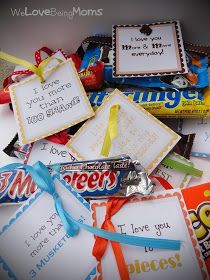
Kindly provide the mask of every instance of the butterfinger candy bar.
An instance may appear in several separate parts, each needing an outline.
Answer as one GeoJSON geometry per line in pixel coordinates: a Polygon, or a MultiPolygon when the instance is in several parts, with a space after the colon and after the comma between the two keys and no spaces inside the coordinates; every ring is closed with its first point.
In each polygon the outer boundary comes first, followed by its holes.
{"type": "MultiPolygon", "coordinates": [[[[149,91],[127,90],[122,90],[122,92],[134,102],[141,105],[142,107],[155,116],[161,118],[204,118],[210,116],[210,89],[208,86],[203,92],[199,91],[192,90],[188,91],[149,91]]],[[[96,109],[110,96],[110,91],[104,91],[98,92],[93,92],[89,94],[89,100],[94,109],[96,109]]]]}

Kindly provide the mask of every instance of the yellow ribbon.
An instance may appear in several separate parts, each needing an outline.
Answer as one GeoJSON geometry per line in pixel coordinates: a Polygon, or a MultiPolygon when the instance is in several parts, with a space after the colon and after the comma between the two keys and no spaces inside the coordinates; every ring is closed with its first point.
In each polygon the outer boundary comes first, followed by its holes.
{"type": "Polygon", "coordinates": [[[119,104],[115,104],[117,105],[113,105],[110,109],[110,112],[108,124],[104,140],[103,145],[101,151],[101,155],[107,157],[109,154],[112,142],[117,136],[118,132],[117,126],[118,118],[118,112],[120,108],[120,106],[119,104]]]}
{"type": "Polygon", "coordinates": [[[44,68],[52,58],[50,57],[49,57],[41,62],[37,68],[34,64],[33,64],[23,59],[19,58],[16,57],[8,54],[1,51],[0,52],[0,58],[12,63],[23,66],[24,67],[30,70],[37,75],[40,79],[43,84],[44,80],[43,75],[44,68]]]}

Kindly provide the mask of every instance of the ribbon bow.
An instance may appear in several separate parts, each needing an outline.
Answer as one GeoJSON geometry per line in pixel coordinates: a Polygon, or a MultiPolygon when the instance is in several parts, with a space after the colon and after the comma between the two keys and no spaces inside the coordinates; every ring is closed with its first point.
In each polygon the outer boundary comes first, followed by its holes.
{"type": "Polygon", "coordinates": [[[76,224],[72,218],[65,210],[62,203],[61,199],[58,195],[55,190],[55,186],[54,181],[53,181],[48,169],[42,162],[37,162],[34,166],[34,171],[36,172],[35,177],[32,173],[30,174],[38,186],[43,190],[50,194],[54,200],[55,206],[55,208],[59,216],[68,235],[72,237],[78,234],[79,230],[79,225],[76,224]]]}
{"type": "Polygon", "coordinates": [[[31,166],[25,164],[17,163],[10,164],[0,168],[0,172],[11,170],[11,171],[17,168],[25,168],[29,173],[36,184],[41,190],[49,193],[55,201],[55,206],[57,211],[58,211],[63,224],[66,231],[72,236],[76,235],[78,232],[78,228],[82,228],[91,233],[102,238],[121,243],[131,245],[143,247],[150,247],[162,249],[176,250],[180,250],[181,241],[179,240],[162,239],[156,238],[150,238],[142,237],[127,235],[122,235],[118,233],[112,232],[98,228],[93,227],[78,221],[74,219],[66,212],[58,195],[55,191],[55,186],[52,178],[47,167],[39,161],[35,165],[31,166]]]}
{"type": "Polygon", "coordinates": [[[30,71],[35,74],[40,78],[42,84],[44,81],[44,76],[43,78],[44,72],[44,68],[52,59],[56,59],[57,61],[62,62],[62,60],[58,58],[55,58],[49,57],[45,59],[37,66],[36,66],[32,63],[26,60],[10,55],[4,52],[0,51],[0,58],[4,60],[15,64],[20,65],[30,70],[26,70],[26,73],[30,74],[30,71]]]}
{"type": "MultiPolygon", "coordinates": [[[[128,200],[129,199],[123,198],[110,198],[107,204],[107,209],[105,219],[101,227],[103,229],[108,231],[115,232],[115,228],[111,220],[111,217],[117,213],[121,208],[128,200]]],[[[118,268],[119,274],[120,274],[120,278],[124,280],[128,280],[130,279],[128,270],[125,261],[120,243],[118,243],[111,241],[111,244],[114,254],[118,268]]],[[[108,240],[97,236],[95,242],[93,249],[93,256],[100,262],[106,250],[108,244],[108,240]]]]}
{"type": "Polygon", "coordinates": [[[16,163],[10,164],[2,168],[0,168],[0,172],[11,170],[13,170],[17,168],[24,167],[29,173],[36,184],[41,190],[46,192],[51,195],[54,200],[56,210],[59,216],[68,235],[72,237],[78,234],[80,227],[87,231],[97,236],[96,238],[96,242],[93,249],[93,254],[99,261],[102,258],[107,246],[108,240],[112,241],[111,242],[112,246],[114,252],[121,278],[122,279],[127,280],[129,279],[129,275],[120,244],[119,243],[143,247],[150,247],[162,249],[179,250],[181,242],[177,240],[149,238],[120,234],[115,232],[115,228],[111,221],[111,217],[118,212],[119,209],[126,203],[127,199],[125,198],[121,199],[117,198],[113,198],[108,201],[108,206],[105,220],[103,224],[101,229],[90,226],[74,219],[66,212],[64,208],[60,197],[56,192],[54,182],[48,169],[43,163],[39,161],[35,165],[31,166],[24,164],[16,163]]]}
{"type": "Polygon", "coordinates": [[[0,58],[12,63],[20,65],[29,69],[40,78],[41,82],[44,82],[43,73],[44,68],[52,58],[50,57],[49,57],[41,62],[39,65],[40,66],[35,66],[35,65],[25,60],[8,54],[3,52],[0,52],[0,58]]]}

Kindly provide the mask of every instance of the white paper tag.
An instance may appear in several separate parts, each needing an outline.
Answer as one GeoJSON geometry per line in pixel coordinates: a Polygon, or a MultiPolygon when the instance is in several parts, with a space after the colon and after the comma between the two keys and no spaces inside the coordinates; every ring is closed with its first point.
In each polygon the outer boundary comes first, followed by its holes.
{"type": "Polygon", "coordinates": [[[128,154],[133,160],[137,159],[150,174],[154,169],[168,153],[179,140],[181,138],[178,135],[145,110],[139,105],[135,103],[118,90],[115,90],[110,96],[99,108],[96,112],[96,116],[92,119],[86,122],[70,140],[66,145],[80,158],[86,160],[99,158],[103,157],[100,154],[108,122],[110,109],[113,104],[120,104],[120,109],[118,115],[118,135],[111,145],[109,156],[116,156],[122,154],[128,154]]]}
{"type": "Polygon", "coordinates": [[[25,144],[33,142],[58,132],[89,118],[94,115],[93,111],[81,82],[76,71],[76,69],[71,59],[69,59],[52,68],[45,72],[45,82],[41,84],[40,79],[35,75],[31,76],[29,79],[21,81],[17,84],[11,85],[9,89],[13,106],[15,118],[17,123],[20,144],[25,144]]]}
{"type": "Polygon", "coordinates": [[[58,163],[63,163],[75,161],[79,160],[76,155],[74,155],[72,151],[70,152],[69,148],[68,148],[64,145],[57,144],[52,142],[45,139],[41,139],[32,144],[32,146],[27,156],[26,163],[30,165],[32,165],[38,161],[42,161],[45,165],[50,165],[58,163]]]}
{"type": "MultiPolygon", "coordinates": [[[[95,263],[95,259],[92,255],[93,235],[83,230],[79,231],[78,235],[72,238],[68,236],[56,211],[53,199],[48,193],[37,191],[29,200],[24,203],[14,216],[14,218],[0,233],[0,250],[1,254],[0,263],[3,262],[3,268],[8,272],[8,276],[14,279],[22,280],[35,279],[39,280],[56,279],[65,280],[70,278],[76,280],[86,279],[90,273],[94,271],[95,263]]],[[[61,198],[64,206],[66,210],[74,219],[79,220],[87,224],[91,224],[91,217],[88,203],[83,199],[71,188],[66,185],[57,178],[54,179],[57,192],[61,198]]]]}
{"type": "Polygon", "coordinates": [[[188,72],[181,32],[179,21],[168,21],[170,22],[156,23],[149,24],[149,28],[151,28],[152,32],[149,36],[141,32],[142,25],[117,25],[113,26],[113,58],[114,56],[113,73],[113,77],[151,76],[170,75],[175,74],[186,73],[188,72]]]}
{"type": "MultiPolygon", "coordinates": [[[[116,231],[122,234],[126,234],[144,237],[181,240],[181,249],[177,251],[171,250],[157,249],[149,247],[143,247],[130,246],[121,244],[122,249],[125,261],[126,262],[131,280],[138,279],[147,280],[154,279],[158,280],[169,279],[173,280],[182,279],[207,279],[207,273],[204,262],[202,258],[197,240],[190,221],[181,191],[177,190],[172,190],[159,193],[146,199],[136,198],[125,204],[111,219],[116,231]]],[[[109,242],[104,255],[101,261],[97,266],[97,270],[99,279],[107,280],[112,279],[120,279],[116,261],[113,253],[111,244],[109,242]]],[[[100,228],[105,218],[106,210],[106,202],[96,201],[91,201],[91,208],[93,213],[94,225],[100,228]]]]}

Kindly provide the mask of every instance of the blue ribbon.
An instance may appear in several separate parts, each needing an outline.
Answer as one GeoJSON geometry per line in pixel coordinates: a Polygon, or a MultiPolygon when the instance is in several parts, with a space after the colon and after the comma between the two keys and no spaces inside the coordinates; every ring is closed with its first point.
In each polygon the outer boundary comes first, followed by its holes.
{"type": "Polygon", "coordinates": [[[124,235],[117,233],[111,232],[98,228],[93,227],[78,221],[72,218],[65,210],[62,203],[61,199],[55,190],[55,185],[50,173],[47,167],[40,161],[35,164],[31,166],[25,164],[17,163],[10,164],[0,168],[0,172],[11,170],[18,168],[25,168],[29,173],[36,184],[41,190],[46,192],[51,195],[54,200],[56,210],[59,216],[68,235],[72,237],[78,234],[80,227],[87,231],[97,236],[113,241],[125,244],[143,247],[147,247],[163,249],[176,250],[180,250],[181,242],[180,240],[161,239],[141,237],[128,235],[124,235]]]}

